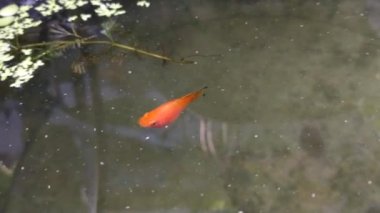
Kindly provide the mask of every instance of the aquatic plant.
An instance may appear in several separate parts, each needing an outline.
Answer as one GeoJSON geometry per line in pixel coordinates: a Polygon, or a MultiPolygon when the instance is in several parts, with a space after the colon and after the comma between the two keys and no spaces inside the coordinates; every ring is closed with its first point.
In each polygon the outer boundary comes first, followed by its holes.
{"type": "MultiPolygon", "coordinates": [[[[112,38],[109,32],[109,25],[103,25],[103,29],[101,32],[110,40],[94,40],[98,35],[86,35],[84,36],[77,32],[75,23],[76,21],[85,22],[93,16],[90,12],[68,16],[64,22],[49,26],[49,32],[53,35],[47,40],[40,41],[37,43],[22,43],[20,37],[32,28],[40,27],[43,23],[43,20],[64,11],[73,11],[85,7],[92,8],[94,13],[100,18],[104,17],[108,18],[121,15],[126,13],[121,4],[113,2],[110,0],[47,0],[37,5],[22,5],[10,4],[0,9],[0,81],[11,80],[10,87],[20,87],[31,79],[37,69],[44,65],[49,56],[53,55],[63,49],[74,46],[80,47],[81,45],[96,44],[110,45],[116,47],[168,61],[174,61],[170,58],[115,42],[112,38]]],[[[137,6],[146,7],[151,6],[148,1],[143,0],[137,2],[137,6]]]]}

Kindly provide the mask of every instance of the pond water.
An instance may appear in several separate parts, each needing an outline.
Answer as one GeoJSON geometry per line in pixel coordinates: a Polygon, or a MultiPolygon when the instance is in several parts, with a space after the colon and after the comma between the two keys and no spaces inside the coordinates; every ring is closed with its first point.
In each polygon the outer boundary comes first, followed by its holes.
{"type": "Polygon", "coordinates": [[[113,39],[119,42],[175,58],[193,59],[196,64],[167,63],[135,53],[99,45],[68,50],[39,70],[38,75],[21,89],[11,90],[3,86],[0,92],[0,159],[3,163],[0,173],[0,202],[3,212],[130,212],[143,213],[234,212],[238,213],[273,212],[380,212],[380,170],[377,156],[380,156],[380,59],[380,5],[377,0],[265,1],[152,1],[150,8],[138,8],[134,5],[126,5],[127,14],[117,18],[113,39]],[[140,128],[136,122],[141,115],[163,102],[206,86],[206,95],[190,105],[176,122],[163,129],[140,128]],[[86,72],[72,73],[72,63],[84,65],[86,72]]]}

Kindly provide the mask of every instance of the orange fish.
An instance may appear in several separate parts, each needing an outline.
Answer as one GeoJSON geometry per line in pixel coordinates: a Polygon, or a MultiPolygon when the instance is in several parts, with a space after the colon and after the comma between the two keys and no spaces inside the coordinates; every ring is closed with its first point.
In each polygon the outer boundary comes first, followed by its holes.
{"type": "Polygon", "coordinates": [[[171,100],[146,113],[140,118],[138,122],[141,127],[150,128],[159,128],[164,127],[170,124],[176,120],[184,109],[192,102],[197,99],[200,95],[204,94],[204,92],[207,87],[203,87],[202,89],[192,92],[182,97],[171,100]]]}

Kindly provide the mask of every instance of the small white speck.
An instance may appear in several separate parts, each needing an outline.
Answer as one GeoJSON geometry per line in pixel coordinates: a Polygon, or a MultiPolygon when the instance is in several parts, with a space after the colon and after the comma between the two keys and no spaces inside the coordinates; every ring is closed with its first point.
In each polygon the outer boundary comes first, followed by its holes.
{"type": "Polygon", "coordinates": [[[95,132],[98,130],[95,128],[92,130],[95,132]]]}
{"type": "Polygon", "coordinates": [[[146,135],[145,140],[149,140],[150,138],[151,137],[147,136],[146,135]]]}
{"type": "Polygon", "coordinates": [[[48,134],[45,134],[44,137],[47,138],[48,138],[48,134]]]}
{"type": "Polygon", "coordinates": [[[302,27],[300,28],[303,28],[305,26],[302,24],[298,26],[302,27]]]}
{"type": "Polygon", "coordinates": [[[348,120],[344,120],[344,123],[348,123],[348,120]]]}
{"type": "Polygon", "coordinates": [[[364,13],[359,13],[361,14],[359,15],[363,17],[364,15],[364,13]]]}
{"type": "Polygon", "coordinates": [[[313,192],[311,195],[312,198],[315,198],[316,196],[315,192],[314,194],[313,192]]]}
{"type": "Polygon", "coordinates": [[[47,185],[47,188],[50,189],[51,189],[51,185],[47,185]]]}
{"type": "Polygon", "coordinates": [[[197,50],[196,49],[195,54],[199,54],[199,51],[197,50]]]}
{"type": "Polygon", "coordinates": [[[259,136],[260,135],[256,134],[255,133],[254,138],[258,138],[259,136]]]}
{"type": "Polygon", "coordinates": [[[372,183],[371,179],[370,181],[369,179],[368,184],[371,185],[372,183]]]}
{"type": "Polygon", "coordinates": [[[277,190],[280,191],[282,189],[279,187],[277,187],[277,190]]]}
{"type": "Polygon", "coordinates": [[[61,171],[57,169],[56,172],[57,173],[59,173],[61,171]]]}
{"type": "Polygon", "coordinates": [[[100,163],[100,165],[104,166],[102,165],[106,164],[102,161],[100,163]]]}
{"type": "Polygon", "coordinates": [[[316,2],[316,5],[319,6],[320,4],[320,2],[316,2]]]}
{"type": "Polygon", "coordinates": [[[204,195],[204,193],[200,193],[200,196],[203,197],[204,195]]]}
{"type": "Polygon", "coordinates": [[[126,206],[125,209],[130,209],[130,206],[126,206]]]}
{"type": "Polygon", "coordinates": [[[240,210],[240,211],[237,212],[239,213],[244,213],[244,212],[240,210]]]}
{"type": "Polygon", "coordinates": [[[19,169],[24,170],[26,168],[23,166],[19,169]]]}
{"type": "Polygon", "coordinates": [[[130,71],[129,69],[128,74],[132,74],[133,73],[131,69],[130,71]]]}

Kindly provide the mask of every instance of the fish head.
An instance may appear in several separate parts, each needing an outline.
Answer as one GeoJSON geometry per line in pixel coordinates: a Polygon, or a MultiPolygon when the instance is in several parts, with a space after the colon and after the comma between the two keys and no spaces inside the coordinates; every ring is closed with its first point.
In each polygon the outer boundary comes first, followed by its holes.
{"type": "Polygon", "coordinates": [[[149,113],[145,113],[139,120],[138,122],[141,127],[148,128],[160,128],[161,126],[160,122],[148,114],[151,114],[149,113]]]}

